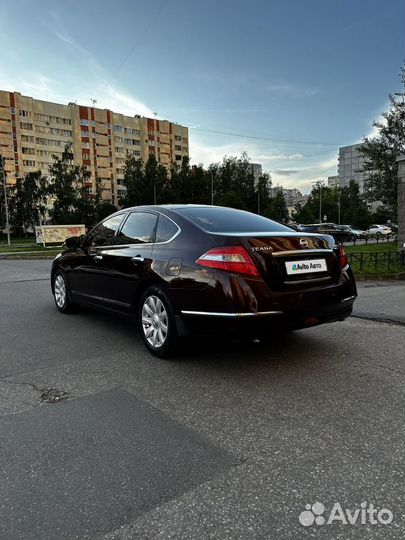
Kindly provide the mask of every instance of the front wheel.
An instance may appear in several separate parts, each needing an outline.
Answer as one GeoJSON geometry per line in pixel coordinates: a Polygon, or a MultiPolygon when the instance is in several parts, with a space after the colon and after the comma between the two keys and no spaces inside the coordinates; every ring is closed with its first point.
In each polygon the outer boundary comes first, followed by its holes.
{"type": "Polygon", "coordinates": [[[166,358],[172,356],[176,349],[178,341],[173,312],[170,302],[165,293],[160,287],[156,286],[147,288],[141,297],[139,312],[139,322],[141,335],[148,350],[154,355],[161,358],[166,358]]]}
{"type": "Polygon", "coordinates": [[[74,309],[74,305],[71,301],[67,283],[64,275],[61,271],[57,271],[53,279],[53,294],[56,306],[59,311],[63,313],[71,313],[74,309]]]}

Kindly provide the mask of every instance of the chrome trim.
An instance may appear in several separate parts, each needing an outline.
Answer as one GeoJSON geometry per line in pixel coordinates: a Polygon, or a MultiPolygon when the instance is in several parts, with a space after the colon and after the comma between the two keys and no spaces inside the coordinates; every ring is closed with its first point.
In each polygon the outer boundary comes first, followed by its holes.
{"type": "Polygon", "coordinates": [[[215,317],[239,318],[246,317],[250,317],[272,315],[279,315],[284,313],[281,311],[273,311],[253,312],[231,313],[219,312],[215,312],[193,311],[183,310],[180,312],[184,315],[191,315],[215,317]]]}
{"type": "MultiPolygon", "coordinates": [[[[134,244],[136,243],[130,244],[116,244],[105,246],[91,246],[95,249],[103,251],[103,250],[128,248],[132,248],[136,246],[143,247],[152,246],[158,246],[170,243],[180,234],[182,230],[180,226],[172,219],[164,214],[160,214],[159,212],[156,212],[158,219],[161,215],[171,221],[177,228],[177,230],[173,236],[169,240],[162,242],[149,242],[134,244]]],[[[121,227],[118,231],[120,232],[122,227],[125,223],[124,223],[128,218],[126,218],[123,222],[121,227]]],[[[138,213],[136,212],[129,212],[128,217],[132,213],[138,213]]],[[[148,213],[154,213],[153,211],[148,213]]],[[[115,237],[118,238],[118,236],[115,237]]]]}
{"type": "Polygon", "coordinates": [[[297,255],[316,254],[314,253],[320,254],[333,253],[333,249],[303,249],[301,250],[289,250],[273,252],[272,255],[276,257],[280,257],[285,255],[289,256],[290,255],[297,255]]]}
{"type": "Polygon", "coordinates": [[[354,301],[356,299],[356,295],[351,295],[353,296],[350,296],[341,300],[341,303],[345,303],[350,301],[354,301]]]}
{"type": "Polygon", "coordinates": [[[303,280],[288,281],[284,281],[284,284],[288,286],[289,285],[293,285],[300,284],[298,285],[307,284],[312,284],[312,283],[324,281],[331,280],[331,275],[323,277],[303,280]]]}

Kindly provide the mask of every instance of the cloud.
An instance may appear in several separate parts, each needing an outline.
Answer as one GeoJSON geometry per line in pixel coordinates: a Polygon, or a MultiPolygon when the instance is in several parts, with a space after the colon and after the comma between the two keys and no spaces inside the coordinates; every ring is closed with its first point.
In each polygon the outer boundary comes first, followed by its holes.
{"type": "MultiPolygon", "coordinates": [[[[74,53],[77,59],[77,65],[84,64],[88,76],[84,79],[79,71],[76,75],[74,67],[68,73],[69,80],[61,81],[60,77],[51,78],[40,72],[30,71],[25,71],[23,77],[17,76],[13,73],[0,73],[0,86],[5,89],[32,96],[38,99],[67,103],[74,101],[83,105],[91,105],[91,99],[97,99],[97,107],[110,109],[131,116],[138,114],[146,116],[153,116],[153,110],[132,94],[113,84],[111,78],[96,60],[90,52],[79,44],[67,33],[48,26],[48,29],[74,53]]],[[[56,27],[60,26],[58,15],[52,12],[51,16],[56,27]]]]}
{"type": "Polygon", "coordinates": [[[205,166],[217,162],[222,162],[224,156],[240,156],[242,152],[246,151],[252,162],[261,163],[264,171],[270,172],[274,185],[279,184],[285,187],[296,187],[307,193],[311,190],[313,181],[336,173],[337,167],[337,152],[332,150],[327,158],[318,159],[313,154],[306,156],[299,152],[286,153],[282,152],[263,152],[263,144],[259,143],[240,141],[208,143],[196,134],[191,132],[190,137],[190,154],[192,163],[201,163],[205,166]],[[287,164],[295,160],[302,162],[302,166],[290,168],[287,164]]]}
{"type": "Polygon", "coordinates": [[[289,176],[294,175],[300,172],[299,169],[279,169],[272,172],[275,174],[281,176],[289,176]]]}
{"type": "Polygon", "coordinates": [[[268,84],[265,88],[268,93],[279,96],[296,97],[308,97],[316,95],[319,92],[315,88],[305,87],[300,86],[290,83],[281,83],[279,84],[268,84]]]}
{"type": "Polygon", "coordinates": [[[295,161],[296,160],[300,160],[304,159],[304,155],[300,153],[289,154],[285,154],[280,153],[276,154],[260,154],[254,157],[258,160],[261,161],[272,161],[291,160],[295,161]]]}

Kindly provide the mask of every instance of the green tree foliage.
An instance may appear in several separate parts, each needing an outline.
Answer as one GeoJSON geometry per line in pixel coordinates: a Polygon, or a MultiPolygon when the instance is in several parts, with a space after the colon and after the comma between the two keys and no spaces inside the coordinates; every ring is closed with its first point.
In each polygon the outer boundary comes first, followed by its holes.
{"type": "Polygon", "coordinates": [[[364,168],[368,177],[365,184],[366,197],[370,201],[381,201],[390,208],[392,218],[396,220],[397,206],[397,194],[398,164],[396,160],[400,155],[405,153],[405,66],[401,76],[403,88],[401,92],[389,95],[390,106],[389,110],[382,114],[384,120],[373,124],[378,129],[378,135],[373,138],[365,138],[361,149],[366,159],[364,168]]]}
{"type": "Polygon", "coordinates": [[[267,216],[272,218],[278,221],[287,222],[289,221],[289,215],[285,197],[283,192],[280,189],[276,194],[274,198],[270,200],[269,208],[267,216]]]}
{"type": "MultiPolygon", "coordinates": [[[[124,172],[123,184],[127,189],[126,195],[120,203],[126,207],[144,204],[153,204],[156,199],[157,204],[172,203],[205,204],[211,204],[211,190],[213,190],[213,198],[214,204],[239,208],[261,213],[265,215],[271,214],[271,200],[269,196],[269,190],[271,186],[271,177],[267,174],[262,175],[256,186],[250,160],[244,152],[240,158],[226,156],[222,163],[211,164],[207,170],[201,165],[190,166],[189,158],[184,157],[181,164],[176,162],[172,164],[168,172],[165,167],[157,162],[153,153],[149,158],[146,164],[131,155],[127,156],[124,172]]],[[[286,219],[285,207],[279,201],[276,206],[274,212],[286,219]]]]}
{"type": "Polygon", "coordinates": [[[297,207],[296,210],[295,220],[299,223],[305,224],[312,223],[319,223],[319,212],[320,192],[322,189],[322,207],[321,218],[323,222],[326,215],[326,221],[338,223],[339,219],[339,202],[340,204],[340,223],[353,225],[362,229],[367,228],[371,220],[370,212],[364,199],[360,193],[358,184],[352,180],[347,188],[331,188],[317,183],[313,188],[306,205],[297,207]]]}
{"type": "Polygon", "coordinates": [[[5,216],[5,208],[4,192],[4,188],[5,166],[4,159],[0,154],[0,231],[4,229],[6,221],[5,216]]]}
{"type": "Polygon", "coordinates": [[[24,178],[18,178],[15,184],[11,190],[9,206],[10,210],[10,220],[14,230],[19,234],[25,234],[34,230],[35,226],[41,223],[45,218],[48,187],[47,179],[42,175],[41,171],[29,172],[24,178]]]}
{"type": "Polygon", "coordinates": [[[52,206],[50,212],[50,219],[53,224],[64,224],[83,223],[88,227],[93,226],[96,221],[97,209],[101,199],[101,187],[99,182],[96,182],[96,194],[91,194],[87,193],[87,185],[91,180],[91,174],[85,167],[76,165],[73,159],[72,147],[67,145],[60,159],[54,156],[54,161],[50,168],[50,180],[48,189],[48,193],[52,202],[52,206]]]}

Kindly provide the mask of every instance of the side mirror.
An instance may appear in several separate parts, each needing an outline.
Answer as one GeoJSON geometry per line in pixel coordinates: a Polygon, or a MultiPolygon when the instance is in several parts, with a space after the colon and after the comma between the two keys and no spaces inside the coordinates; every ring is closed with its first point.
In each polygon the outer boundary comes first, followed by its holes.
{"type": "Polygon", "coordinates": [[[76,236],[72,236],[74,237],[70,237],[65,240],[65,245],[69,248],[73,248],[71,249],[78,248],[81,246],[83,238],[80,236],[81,237],[76,236]]]}

